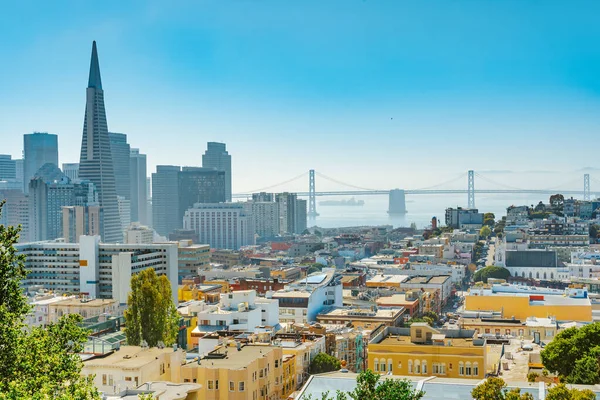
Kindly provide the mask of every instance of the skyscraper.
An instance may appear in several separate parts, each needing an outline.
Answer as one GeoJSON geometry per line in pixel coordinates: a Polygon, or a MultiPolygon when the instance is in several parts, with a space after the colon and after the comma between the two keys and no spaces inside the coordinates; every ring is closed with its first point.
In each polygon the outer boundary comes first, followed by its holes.
{"type": "Polygon", "coordinates": [[[111,150],[104,104],[104,99],[96,44],[94,40],[92,50],[88,87],[86,91],[86,105],[81,150],[79,174],[80,179],[88,180],[95,184],[99,195],[99,202],[103,215],[103,221],[102,238],[104,242],[121,242],[123,238],[120,223],[111,150]]]}
{"type": "Polygon", "coordinates": [[[130,167],[130,189],[131,211],[131,222],[139,222],[143,225],[147,225],[147,206],[148,196],[147,189],[146,154],[140,154],[139,149],[131,148],[129,159],[130,167]]]}
{"type": "Polygon", "coordinates": [[[23,183],[25,193],[28,193],[29,187],[29,182],[34,176],[40,167],[48,163],[50,163],[58,166],[58,138],[56,134],[40,133],[37,132],[24,135],[24,174],[23,183]]]}
{"type": "Polygon", "coordinates": [[[280,226],[280,232],[283,234],[291,234],[295,233],[296,229],[296,213],[297,193],[286,193],[279,193],[275,195],[275,201],[279,204],[280,226]]]}
{"type": "Polygon", "coordinates": [[[182,226],[183,217],[186,210],[194,206],[195,203],[216,203],[225,202],[226,198],[226,185],[225,172],[209,168],[189,167],[183,167],[179,175],[179,212],[178,229],[182,226]]]}
{"type": "Polygon", "coordinates": [[[296,200],[295,214],[296,212],[295,219],[295,224],[293,233],[302,234],[307,228],[307,200],[301,199],[296,200]]]}
{"type": "Polygon", "coordinates": [[[65,175],[70,179],[74,181],[78,180],[79,176],[79,163],[63,163],[62,166],[62,170],[65,175]]]}
{"type": "Polygon", "coordinates": [[[11,155],[0,154],[0,180],[17,180],[16,171],[16,160],[12,159],[11,155]]]}
{"type": "Polygon", "coordinates": [[[121,196],[130,201],[131,192],[130,185],[130,146],[127,142],[127,134],[108,132],[115,179],[115,188],[118,196],[121,196]]]}
{"type": "Polygon", "coordinates": [[[225,172],[225,201],[231,202],[232,198],[232,185],[231,162],[231,155],[229,155],[226,149],[226,143],[208,142],[206,151],[202,157],[202,166],[206,168],[213,168],[225,172]]]}
{"type": "Polygon", "coordinates": [[[163,236],[167,236],[172,231],[180,227],[182,222],[179,218],[178,174],[181,169],[179,166],[161,165],[156,166],[156,173],[152,173],[152,199],[153,227],[157,233],[163,236]]]}

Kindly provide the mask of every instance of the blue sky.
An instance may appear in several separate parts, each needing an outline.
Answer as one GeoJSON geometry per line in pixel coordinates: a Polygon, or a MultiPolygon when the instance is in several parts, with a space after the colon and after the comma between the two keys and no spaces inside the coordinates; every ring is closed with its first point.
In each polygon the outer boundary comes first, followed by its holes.
{"type": "MultiPolygon", "coordinates": [[[[61,163],[78,161],[91,42],[97,39],[109,127],[113,131],[128,133],[130,144],[148,155],[150,173],[156,164],[200,165],[206,141],[225,141],[234,159],[234,191],[246,191],[282,181],[313,168],[335,178],[361,186],[381,188],[398,187],[417,188],[443,181],[469,169],[524,171],[553,170],[566,176],[540,178],[541,174],[494,174],[494,180],[544,187],[582,175],[577,169],[598,166],[598,138],[600,130],[600,1],[453,0],[406,1],[400,0],[255,0],[95,2],[59,1],[23,1],[4,4],[0,19],[0,132],[1,153],[21,154],[23,134],[36,130],[59,133],[61,163]]],[[[287,187],[292,190],[305,189],[306,181],[287,187]]]]}

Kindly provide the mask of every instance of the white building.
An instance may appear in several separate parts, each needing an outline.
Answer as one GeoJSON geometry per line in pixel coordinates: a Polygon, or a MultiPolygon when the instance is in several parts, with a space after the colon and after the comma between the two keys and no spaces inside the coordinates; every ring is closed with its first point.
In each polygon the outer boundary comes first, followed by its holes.
{"type": "Polygon", "coordinates": [[[125,243],[130,244],[149,244],[153,242],[154,231],[148,227],[144,226],[137,222],[132,222],[125,232],[125,243]]]}
{"type": "Polygon", "coordinates": [[[252,214],[254,222],[255,233],[259,235],[262,238],[272,238],[280,234],[280,218],[279,203],[273,202],[266,202],[250,201],[245,203],[244,202],[244,207],[248,213],[252,214]]]}
{"type": "Polygon", "coordinates": [[[524,251],[512,250],[505,252],[506,257],[505,262],[505,266],[510,272],[512,276],[524,278],[546,280],[562,280],[569,279],[569,268],[559,262],[557,257],[556,252],[544,250],[526,250],[524,251]]]}
{"type": "Polygon", "coordinates": [[[325,268],[319,273],[315,273],[285,286],[285,288],[274,293],[271,298],[279,300],[279,321],[282,323],[306,323],[316,321],[316,317],[325,307],[330,306],[342,307],[343,303],[343,297],[341,280],[339,276],[335,274],[335,269],[331,268],[325,268]]]}
{"type": "Polygon", "coordinates": [[[202,332],[209,332],[217,330],[238,330],[252,332],[258,327],[269,326],[274,327],[278,325],[279,321],[279,305],[277,300],[257,298],[255,290],[245,290],[228,293],[224,293],[220,295],[220,302],[218,305],[208,306],[203,310],[197,313],[198,323],[197,331],[202,332]]]}
{"type": "Polygon", "coordinates": [[[117,196],[117,200],[119,219],[120,220],[121,232],[125,232],[130,225],[131,221],[131,204],[129,200],[121,196],[117,196]]]}
{"type": "Polygon", "coordinates": [[[213,203],[209,204],[201,203],[196,203],[194,207],[185,211],[184,220],[184,229],[194,230],[198,235],[200,242],[209,244],[211,248],[222,249],[232,249],[236,250],[244,246],[255,244],[254,223],[252,215],[246,212],[243,205],[238,203],[213,203]]]}
{"type": "Polygon", "coordinates": [[[57,293],[85,294],[91,298],[116,299],[119,304],[126,304],[132,274],[153,267],[158,275],[166,275],[170,281],[174,300],[177,304],[178,243],[148,244],[122,244],[100,243],[100,236],[80,236],[80,243],[65,243],[61,240],[16,244],[17,252],[26,256],[25,265],[28,275],[24,282],[25,288],[36,285],[57,293]]]}
{"type": "Polygon", "coordinates": [[[385,275],[425,276],[451,276],[451,283],[460,283],[465,279],[467,266],[460,264],[453,264],[449,265],[443,264],[413,263],[410,263],[407,268],[389,267],[383,269],[382,272],[385,275]]]}

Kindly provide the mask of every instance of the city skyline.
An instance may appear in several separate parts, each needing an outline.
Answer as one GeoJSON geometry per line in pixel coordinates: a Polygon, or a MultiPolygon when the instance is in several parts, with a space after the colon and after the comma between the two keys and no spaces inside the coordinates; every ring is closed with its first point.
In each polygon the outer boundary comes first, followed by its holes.
{"type": "MultiPolygon", "coordinates": [[[[0,85],[5,93],[0,106],[6,113],[0,120],[2,137],[17,137],[38,130],[59,135],[60,162],[78,162],[83,97],[80,88],[91,41],[97,39],[102,49],[111,130],[127,133],[131,146],[148,155],[148,175],[160,164],[199,166],[207,141],[224,142],[233,158],[233,193],[243,192],[280,182],[312,168],[356,185],[379,188],[413,188],[435,184],[468,169],[527,171],[560,170],[565,175],[586,167],[598,168],[593,159],[595,146],[575,146],[576,158],[555,144],[567,137],[586,144],[600,129],[600,83],[593,72],[598,63],[593,44],[600,36],[592,16],[599,6],[592,2],[580,2],[581,7],[561,7],[560,2],[546,2],[543,7],[521,2],[483,2],[461,9],[439,2],[435,11],[389,2],[332,2],[325,5],[308,2],[303,6],[313,25],[307,29],[294,6],[284,7],[270,0],[257,4],[237,1],[234,9],[207,2],[189,5],[184,9],[166,9],[157,3],[120,9],[110,2],[93,16],[100,22],[90,27],[86,6],[75,7],[58,26],[48,26],[39,20],[44,10],[32,14],[26,24],[39,23],[38,29],[27,30],[0,52],[0,60],[11,58],[11,62],[0,63],[0,85]],[[34,59],[49,59],[43,69],[32,72],[34,59]],[[35,94],[42,90],[53,95],[52,103],[35,94]],[[196,24],[186,14],[197,16],[196,24]]],[[[504,184],[514,180],[540,187],[550,186],[536,180],[533,172],[529,178],[509,173],[504,184]]],[[[20,158],[20,139],[7,141],[6,152],[20,158]]],[[[45,20],[52,20],[67,4],[48,10],[45,20]]],[[[11,5],[6,15],[24,13],[26,6],[11,5]]],[[[7,20],[0,32],[9,35],[15,26],[7,20]]],[[[297,191],[308,185],[303,182],[297,187],[280,188],[297,191]]]]}

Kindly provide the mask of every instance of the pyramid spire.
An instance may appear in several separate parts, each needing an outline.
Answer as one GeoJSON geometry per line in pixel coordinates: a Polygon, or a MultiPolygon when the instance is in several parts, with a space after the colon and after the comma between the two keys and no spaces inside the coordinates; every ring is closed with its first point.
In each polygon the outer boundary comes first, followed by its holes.
{"type": "Polygon", "coordinates": [[[102,86],[100,72],[98,57],[96,43],[96,41],[93,41],[90,69],[88,85],[88,88],[102,89],[102,86]]]}

